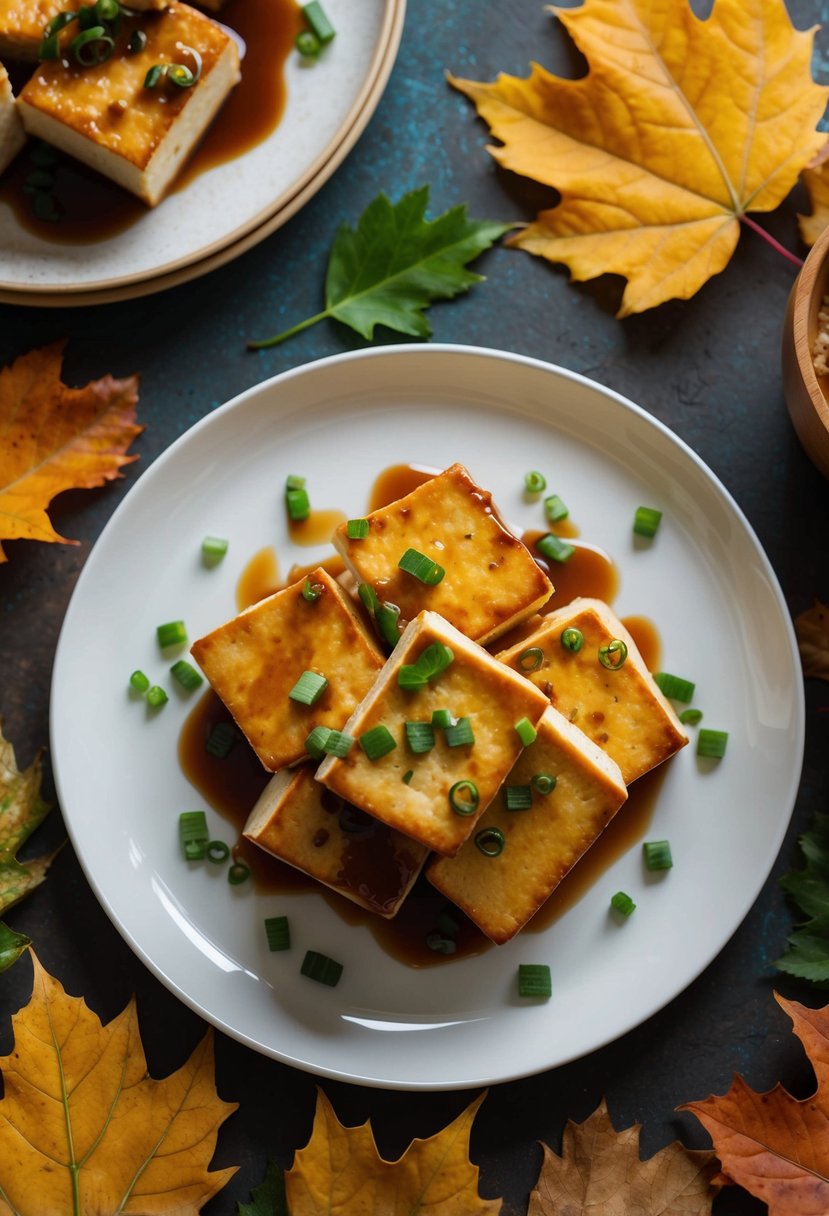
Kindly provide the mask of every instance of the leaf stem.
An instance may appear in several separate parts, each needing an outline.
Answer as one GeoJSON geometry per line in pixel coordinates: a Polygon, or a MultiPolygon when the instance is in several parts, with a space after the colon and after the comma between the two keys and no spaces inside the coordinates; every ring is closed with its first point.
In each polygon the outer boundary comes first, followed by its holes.
{"type": "Polygon", "coordinates": [[[788,250],[760,225],[749,216],[745,214],[741,214],[739,219],[748,227],[759,235],[763,239],[774,249],[786,259],[798,267],[802,267],[803,263],[803,259],[799,258],[788,250]]]}
{"type": "Polygon", "coordinates": [[[330,311],[326,309],[282,332],[268,339],[248,341],[247,346],[249,350],[263,349],[274,346],[325,318],[331,315],[330,311]]]}

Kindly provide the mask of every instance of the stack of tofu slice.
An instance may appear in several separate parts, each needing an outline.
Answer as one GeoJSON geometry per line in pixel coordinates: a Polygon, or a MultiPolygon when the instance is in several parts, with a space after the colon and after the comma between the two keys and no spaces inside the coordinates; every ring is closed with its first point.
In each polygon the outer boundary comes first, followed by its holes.
{"type": "Polygon", "coordinates": [[[160,201],[240,76],[238,44],[221,24],[178,0],[132,0],[113,26],[115,45],[108,59],[88,65],[77,62],[68,49],[79,29],[73,21],[60,34],[60,56],[37,62],[46,26],[63,11],[60,0],[0,0],[0,61],[38,64],[15,100],[5,68],[0,66],[0,172],[13,160],[28,135],[38,138],[105,175],[152,206],[160,201]],[[164,71],[177,63],[198,77],[190,88],[165,83],[164,71]],[[163,69],[156,87],[146,87],[147,75],[155,66],[163,69]]]}
{"type": "Polygon", "coordinates": [[[688,742],[676,715],[650,675],[632,638],[607,605],[583,599],[537,618],[537,627],[518,644],[498,652],[497,640],[544,608],[554,588],[525,545],[506,527],[488,493],[457,463],[397,501],[370,514],[366,536],[352,538],[343,524],[332,538],[346,565],[349,589],[322,568],[244,611],[193,644],[192,653],[272,778],[251,813],[243,833],[259,846],[383,917],[394,917],[420,872],[495,942],[504,943],[523,927],[625,803],[628,784],[688,742]],[[399,607],[400,638],[386,656],[364,603],[399,607]],[[425,584],[398,563],[411,548],[445,570],[439,581],[425,584]],[[305,671],[328,682],[312,704],[299,704],[289,695],[305,671]],[[305,743],[317,726],[335,732],[338,745],[314,761],[305,743]],[[599,663],[599,648],[613,639],[626,642],[627,660],[611,670],[599,663]],[[427,653],[447,656],[426,679],[409,679],[427,653]],[[561,632],[570,626],[581,629],[585,642],[576,653],[561,646],[561,632]],[[379,750],[361,745],[379,732],[385,743],[379,750]]]}

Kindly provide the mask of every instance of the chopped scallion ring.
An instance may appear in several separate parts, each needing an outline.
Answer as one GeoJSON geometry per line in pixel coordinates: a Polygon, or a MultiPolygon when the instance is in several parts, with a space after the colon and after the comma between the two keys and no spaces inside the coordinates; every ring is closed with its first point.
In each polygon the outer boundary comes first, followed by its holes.
{"type": "Polygon", "coordinates": [[[414,770],[409,770],[403,775],[402,782],[405,784],[409,785],[414,774],[414,770]]]}
{"type": "Polygon", "coordinates": [[[603,667],[609,670],[617,670],[623,666],[628,656],[628,647],[622,639],[615,639],[599,647],[598,654],[599,661],[603,667]]]}
{"type": "Polygon", "coordinates": [[[161,79],[166,75],[167,65],[155,64],[150,67],[145,75],[143,86],[146,90],[155,88],[161,79]]]}
{"type": "Polygon", "coordinates": [[[375,589],[369,584],[363,583],[358,584],[358,591],[359,597],[365,609],[374,617],[379,606],[379,601],[375,589]]]}
{"type": "Polygon", "coordinates": [[[532,789],[531,785],[505,785],[503,788],[505,808],[509,811],[520,811],[529,810],[532,806],[532,789]]]}
{"type": "Polygon", "coordinates": [[[697,725],[702,719],[703,715],[702,711],[696,708],[689,708],[682,711],[679,715],[680,722],[684,725],[697,725]]]}
{"type": "Polygon", "coordinates": [[[370,529],[369,520],[365,518],[347,520],[347,537],[350,539],[364,539],[368,537],[370,529]]]}
{"type": "Polygon", "coordinates": [[[460,717],[456,723],[444,729],[444,738],[446,743],[449,747],[470,746],[474,744],[474,735],[469,717],[460,717]]]}
{"type": "Polygon", "coordinates": [[[320,698],[328,687],[328,681],[326,677],[316,672],[305,670],[288,693],[289,699],[309,707],[316,705],[320,698]]]}
{"type": "Polygon", "coordinates": [[[557,783],[557,779],[554,775],[546,773],[538,773],[533,776],[531,783],[534,790],[541,795],[545,796],[549,794],[554,790],[557,783]]]}
{"type": "Polygon", "coordinates": [[[656,672],[653,677],[657,685],[666,697],[684,703],[688,703],[692,700],[695,690],[695,683],[667,672],[656,672]]]}
{"type": "Polygon", "coordinates": [[[489,827],[480,830],[474,837],[474,841],[478,849],[485,855],[489,857],[496,857],[503,852],[505,845],[505,837],[503,832],[496,827],[489,827]]]}
{"type": "Polygon", "coordinates": [[[301,590],[301,597],[307,602],[312,603],[318,601],[323,591],[323,584],[313,583],[307,577],[301,590]]]}
{"type": "Polygon", "coordinates": [[[300,970],[301,974],[320,983],[333,987],[337,985],[344,969],[342,964],[319,952],[312,950],[308,950],[305,955],[300,970]]]}
{"type": "Polygon", "coordinates": [[[552,993],[551,976],[550,967],[545,964],[519,964],[518,973],[518,991],[520,997],[541,998],[549,998],[552,993]]]}
{"type": "Polygon", "coordinates": [[[107,61],[112,55],[114,48],[114,40],[107,32],[104,26],[97,25],[82,31],[73,38],[69,46],[69,51],[74,57],[77,63],[84,67],[92,67],[107,61]]]}
{"type": "Polygon", "coordinates": [[[326,45],[334,39],[336,32],[322,6],[320,0],[311,0],[302,7],[303,14],[311,30],[322,45],[326,45]]]}
{"type": "Polygon", "coordinates": [[[341,758],[345,757],[348,753],[354,742],[354,738],[346,733],[338,730],[330,730],[324,744],[324,749],[325,753],[341,758]]]}
{"type": "Polygon", "coordinates": [[[645,506],[639,506],[635,512],[633,527],[634,534],[650,539],[655,536],[662,518],[662,512],[656,509],[645,506]]]}
{"type": "Polygon", "coordinates": [[[285,491],[285,500],[287,512],[291,521],[300,522],[308,518],[310,514],[310,502],[308,494],[305,489],[291,489],[285,491]]]}
{"type": "Polygon", "coordinates": [[[515,723],[515,729],[524,747],[527,747],[534,742],[537,736],[537,732],[535,726],[530,722],[528,718],[524,717],[515,723]]]}
{"type": "Polygon", "coordinates": [[[457,949],[457,943],[450,937],[445,936],[439,932],[435,931],[428,934],[425,939],[425,943],[429,949],[435,952],[447,955],[454,954],[457,949]]]}
{"type": "Polygon", "coordinates": [[[398,683],[400,687],[414,691],[423,688],[429,682],[441,674],[454,661],[454,654],[450,647],[440,642],[434,642],[425,648],[414,664],[403,664],[398,673],[398,683]]]}
{"type": "Polygon", "coordinates": [[[525,493],[530,497],[538,497],[547,487],[546,478],[539,471],[528,471],[524,477],[524,483],[525,493]]]}
{"type": "Polygon", "coordinates": [[[411,752],[415,754],[422,754],[431,750],[435,745],[435,735],[433,725],[429,722],[407,721],[405,726],[406,741],[411,752]]]}
{"type": "Polygon", "coordinates": [[[319,55],[322,49],[322,45],[316,35],[310,30],[302,30],[296,35],[295,42],[295,46],[297,50],[304,58],[311,59],[316,59],[319,55]]]}
{"type": "MultiPolygon", "coordinates": [[[[228,539],[211,536],[207,536],[202,540],[201,551],[204,562],[209,565],[217,564],[226,555],[229,545],[228,539]]],[[[142,31],[136,31],[137,34],[142,31]]]]}
{"type": "Polygon", "coordinates": [[[544,499],[544,509],[546,518],[549,523],[555,523],[569,516],[569,509],[563,501],[556,493],[544,499]]]}
{"type": "Polygon", "coordinates": [[[399,625],[400,609],[397,605],[387,602],[381,602],[374,613],[381,639],[393,648],[399,639],[400,633],[399,625]]]}
{"type": "Polygon", "coordinates": [[[216,759],[225,759],[240,738],[240,732],[235,723],[228,721],[220,721],[213,724],[205,744],[205,750],[216,759]]]}
{"type": "Polygon", "coordinates": [[[187,635],[186,628],[183,621],[173,621],[157,626],[157,643],[162,650],[172,646],[187,643],[187,635]]]}
{"type": "Polygon", "coordinates": [[[562,563],[567,561],[572,557],[575,550],[573,545],[552,533],[547,533],[541,537],[534,543],[538,552],[547,559],[562,563]]]}
{"type": "Polygon", "coordinates": [[[130,675],[129,682],[130,688],[134,691],[141,694],[146,693],[150,686],[150,681],[146,674],[140,670],[136,670],[130,675]]]}
{"type": "Polygon", "coordinates": [[[198,82],[201,76],[203,66],[201,54],[194,47],[180,45],[178,49],[188,54],[193,62],[193,67],[178,63],[170,64],[167,70],[167,79],[174,85],[180,88],[191,88],[198,82]]]}
{"type": "Polygon", "coordinates": [[[450,789],[448,795],[450,806],[454,812],[463,816],[473,815],[479,806],[479,793],[476,785],[472,780],[464,779],[454,784],[450,789]]]}
{"type": "Polygon", "coordinates": [[[209,839],[205,811],[180,812],[178,824],[179,830],[179,837],[185,856],[189,860],[199,860],[204,858],[209,839]]]}
{"type": "Polygon", "coordinates": [[[518,656],[517,665],[522,672],[529,673],[538,670],[544,662],[544,652],[538,647],[529,647],[518,656]]]}
{"type": "Polygon", "coordinates": [[[99,22],[113,22],[120,16],[120,5],[118,0],[97,0],[95,7],[95,16],[99,22]]]}
{"type": "Polygon", "coordinates": [[[574,627],[566,627],[560,636],[560,640],[562,647],[572,653],[578,653],[582,648],[584,641],[584,637],[582,631],[574,627]]]}
{"type": "Polygon", "coordinates": [[[281,915],[263,919],[268,946],[271,952],[284,951],[290,949],[290,928],[287,916],[281,915]]]}
{"type": "Polygon", "coordinates": [[[728,737],[728,732],[703,728],[698,735],[696,752],[697,756],[716,759],[721,759],[725,754],[728,737]]]}
{"type": "Polygon", "coordinates": [[[200,687],[203,682],[203,676],[187,660],[181,659],[174,663],[170,669],[170,673],[174,678],[186,691],[191,692],[200,687]]]}
{"type": "Polygon", "coordinates": [[[227,860],[230,854],[230,848],[224,841],[218,840],[213,840],[208,843],[206,851],[207,859],[216,864],[222,863],[227,860]]]}
{"type": "Polygon", "coordinates": [[[146,48],[147,42],[147,34],[142,30],[138,29],[133,31],[127,43],[127,53],[130,55],[138,54],[146,48]]]}
{"type": "Polygon", "coordinates": [[[445,575],[445,569],[431,558],[415,549],[409,547],[398,561],[398,568],[411,575],[419,581],[428,586],[433,586],[441,582],[445,575]]]}
{"type": "Polygon", "coordinates": [[[434,728],[444,730],[457,724],[457,718],[447,709],[439,709],[433,711],[431,723],[434,728]]]}
{"type": "Polygon", "coordinates": [[[659,871],[671,868],[673,864],[670,843],[666,840],[643,842],[643,857],[646,868],[650,871],[659,871]]]}
{"type": "Polygon", "coordinates": [[[635,903],[629,895],[622,891],[617,891],[611,898],[610,902],[611,908],[625,918],[629,917],[636,907],[635,903]]]}
{"type": "Polygon", "coordinates": [[[166,704],[169,698],[166,692],[161,686],[153,685],[147,691],[146,696],[147,704],[152,708],[159,708],[166,704]]]}
{"type": "Polygon", "coordinates": [[[326,753],[325,745],[332,732],[330,728],[324,726],[318,725],[310,732],[305,741],[305,749],[312,758],[316,760],[321,760],[326,753]]]}
{"type": "Polygon", "coordinates": [[[236,860],[231,865],[228,870],[227,880],[230,885],[240,885],[249,879],[251,873],[251,869],[246,863],[236,860]]]}
{"type": "Polygon", "coordinates": [[[397,747],[397,742],[387,727],[381,723],[360,735],[359,739],[360,745],[369,760],[374,761],[389,753],[397,747]]]}

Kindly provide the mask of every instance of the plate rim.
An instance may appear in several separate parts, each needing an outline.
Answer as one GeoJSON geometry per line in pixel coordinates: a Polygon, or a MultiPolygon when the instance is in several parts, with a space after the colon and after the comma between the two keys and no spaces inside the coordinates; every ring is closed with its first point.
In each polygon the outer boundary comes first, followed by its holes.
{"type": "MultiPolygon", "coordinates": [[[[725,936],[713,943],[696,969],[643,1016],[633,1015],[598,1039],[587,1051],[576,1050],[563,1057],[505,1071],[445,1080],[418,1080],[368,1076],[347,1068],[316,1064],[259,1041],[254,1035],[230,1025],[224,1017],[210,1012],[157,963],[121,921],[81,853],[70,818],[65,823],[79,862],[96,898],[130,949],[164,986],[205,1021],[257,1053],[314,1075],[373,1088],[413,1092],[450,1091],[510,1082],[551,1070],[589,1056],[644,1024],[682,994],[701,975],[732,938],[748,916],[772,870],[793,815],[801,779],[805,745],[805,691],[801,680],[792,684],[793,763],[777,827],[769,839],[770,864],[747,885],[744,910],[725,936]]],[[[439,355],[493,358],[527,366],[568,380],[599,393],[650,425],[681,450],[729,506],[758,557],[784,624],[794,673],[800,669],[794,628],[779,579],[752,525],[722,481],[703,459],[670,427],[626,396],[580,373],[542,359],[498,349],[464,344],[403,343],[392,346],[342,352],[293,367],[248,387],[193,424],[159,454],[147,471],[174,458],[175,451],[218,416],[237,409],[245,402],[317,369],[367,360],[386,361],[400,356],[431,357],[439,355]]],[[[89,556],[102,537],[115,525],[130,500],[134,485],[111,515],[92,547],[74,588],[70,603],[83,583],[89,556]]],[[[50,692],[50,738],[56,794],[63,810],[61,777],[56,764],[54,676],[50,692]]],[[[58,670],[65,633],[65,616],[55,653],[54,672],[58,670]]]]}

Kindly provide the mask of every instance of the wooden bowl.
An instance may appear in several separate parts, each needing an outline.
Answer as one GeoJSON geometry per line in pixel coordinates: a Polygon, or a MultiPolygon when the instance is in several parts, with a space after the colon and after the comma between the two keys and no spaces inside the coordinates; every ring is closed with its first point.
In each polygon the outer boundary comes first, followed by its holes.
{"type": "Polygon", "coordinates": [[[784,327],[782,355],[784,390],[788,411],[802,446],[823,476],[829,478],[829,376],[818,376],[815,370],[812,351],[818,331],[818,312],[825,296],[829,294],[829,227],[827,227],[812,247],[791,290],[784,327]]]}

